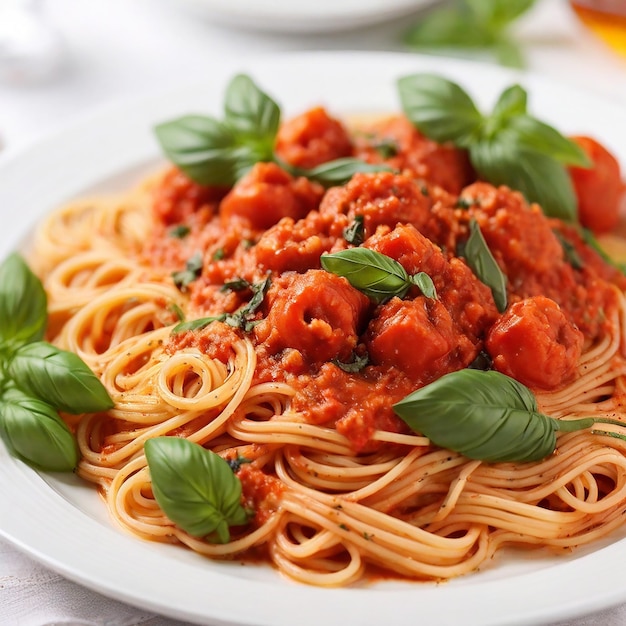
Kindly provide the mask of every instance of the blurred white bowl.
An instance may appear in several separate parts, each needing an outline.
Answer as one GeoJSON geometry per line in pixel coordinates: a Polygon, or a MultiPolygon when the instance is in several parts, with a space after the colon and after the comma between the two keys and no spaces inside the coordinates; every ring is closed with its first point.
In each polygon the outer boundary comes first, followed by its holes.
{"type": "Polygon", "coordinates": [[[293,33],[318,33],[347,30],[371,25],[409,15],[426,6],[433,4],[436,0],[170,0],[179,5],[184,5],[210,19],[234,26],[249,29],[293,33]]]}

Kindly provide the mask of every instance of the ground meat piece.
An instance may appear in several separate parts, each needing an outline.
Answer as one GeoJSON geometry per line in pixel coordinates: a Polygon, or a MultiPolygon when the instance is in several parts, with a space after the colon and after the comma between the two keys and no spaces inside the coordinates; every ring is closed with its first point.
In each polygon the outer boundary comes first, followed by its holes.
{"type": "Polygon", "coordinates": [[[404,115],[400,115],[382,119],[370,124],[359,126],[359,131],[355,133],[355,156],[374,163],[386,162],[395,170],[408,170],[413,177],[426,180],[431,184],[439,186],[452,193],[457,194],[475,178],[473,170],[466,151],[458,149],[450,144],[439,144],[423,136],[404,115]]]}
{"type": "Polygon", "coordinates": [[[282,217],[302,218],[310,211],[317,208],[323,194],[323,187],[303,177],[293,177],[274,163],[257,163],[233,188],[220,204],[220,215],[225,226],[235,219],[244,220],[253,228],[266,229],[277,223],[282,217]]]}
{"type": "Polygon", "coordinates": [[[347,280],[322,270],[310,270],[302,274],[292,274],[275,281],[267,296],[269,311],[266,318],[254,328],[256,340],[263,344],[270,355],[287,348],[297,349],[311,363],[322,363],[336,358],[342,361],[349,361],[356,346],[364,315],[370,305],[369,299],[349,284],[347,280]]]}
{"type": "Polygon", "coordinates": [[[487,349],[492,358],[495,369],[531,387],[546,390],[555,389],[572,378],[581,354],[584,336],[566,317],[554,301],[542,296],[536,296],[513,304],[489,332],[486,343],[487,349]]]}
{"type": "Polygon", "coordinates": [[[388,172],[358,173],[345,186],[332,188],[325,195],[320,205],[320,214],[344,214],[352,221],[357,216],[362,216],[365,237],[371,236],[381,224],[394,228],[397,223],[411,223],[419,230],[430,220],[430,202],[422,191],[422,187],[411,177],[388,172]]]}
{"type": "Polygon", "coordinates": [[[278,156],[289,164],[303,168],[312,168],[323,163],[343,157],[350,156],[352,152],[352,144],[346,129],[341,122],[330,116],[323,107],[316,107],[284,123],[279,130],[277,137],[275,149],[278,156]]]}

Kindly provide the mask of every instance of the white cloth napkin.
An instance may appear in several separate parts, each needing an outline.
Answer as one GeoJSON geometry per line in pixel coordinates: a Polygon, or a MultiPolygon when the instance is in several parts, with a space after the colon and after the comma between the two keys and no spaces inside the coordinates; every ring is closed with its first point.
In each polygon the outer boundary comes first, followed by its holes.
{"type": "Polygon", "coordinates": [[[94,592],[68,580],[41,565],[18,550],[4,540],[0,540],[0,626],[134,626],[139,624],[149,626],[184,626],[187,623],[152,614],[116,601],[94,592]]]}

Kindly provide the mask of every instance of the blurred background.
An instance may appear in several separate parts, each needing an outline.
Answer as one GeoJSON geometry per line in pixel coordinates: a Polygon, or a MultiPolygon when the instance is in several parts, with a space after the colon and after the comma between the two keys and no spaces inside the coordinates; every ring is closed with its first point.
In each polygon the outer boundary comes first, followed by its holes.
{"type": "Polygon", "coordinates": [[[455,0],[447,3],[434,0],[319,0],[307,3],[294,0],[88,0],[0,0],[0,140],[7,150],[19,147],[64,124],[86,111],[139,94],[173,88],[177,83],[210,78],[211,68],[228,58],[294,50],[379,50],[421,52],[478,59],[488,63],[507,64],[550,75],[556,79],[626,101],[626,0],[499,0],[455,0]]]}

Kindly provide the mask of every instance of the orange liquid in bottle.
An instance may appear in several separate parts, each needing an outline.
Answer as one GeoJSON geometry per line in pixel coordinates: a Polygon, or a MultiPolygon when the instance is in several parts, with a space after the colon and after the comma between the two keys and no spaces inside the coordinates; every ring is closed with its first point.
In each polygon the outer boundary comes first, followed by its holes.
{"type": "Polygon", "coordinates": [[[626,56],[626,0],[570,0],[570,4],[579,18],[586,26],[607,43],[615,50],[626,56]]]}

